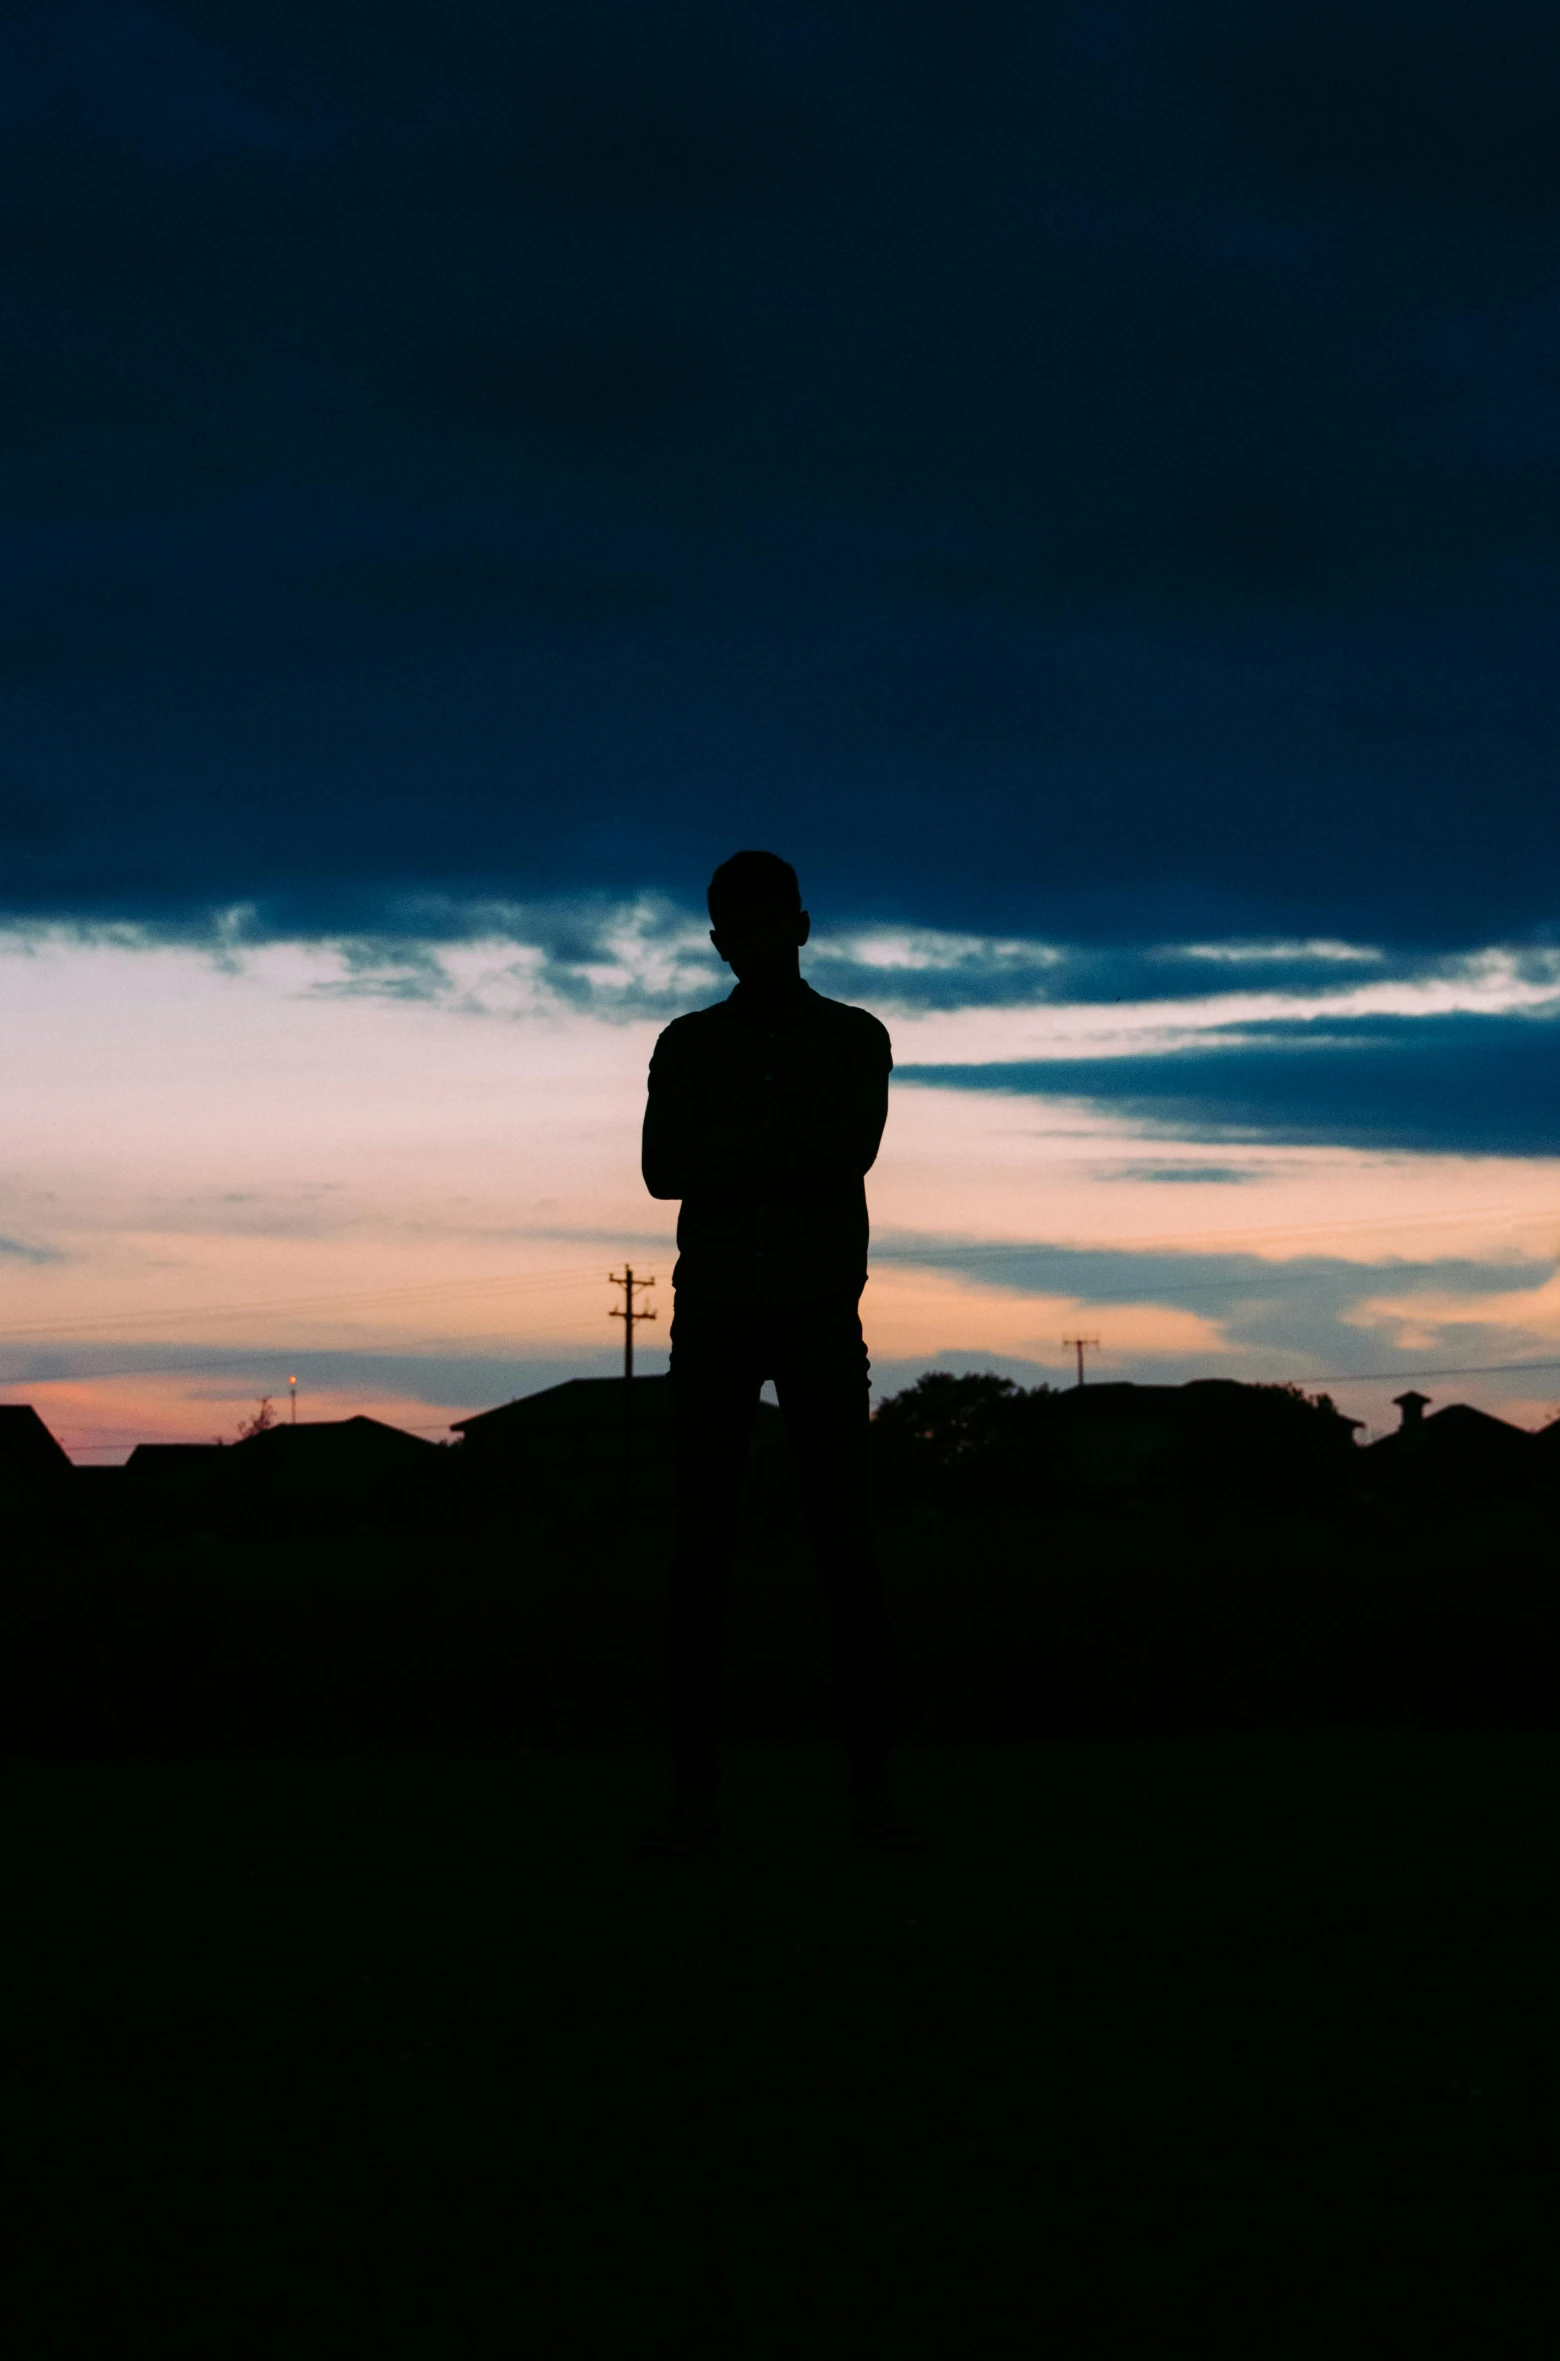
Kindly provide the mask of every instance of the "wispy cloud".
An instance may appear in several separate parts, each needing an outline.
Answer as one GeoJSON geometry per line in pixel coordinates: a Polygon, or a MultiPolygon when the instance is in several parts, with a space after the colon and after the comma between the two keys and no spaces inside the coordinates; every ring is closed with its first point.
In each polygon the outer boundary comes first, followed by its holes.
{"type": "Polygon", "coordinates": [[[323,974],[307,986],[315,994],[433,1001],[471,1015],[523,1018],[563,1012],[586,1013],[612,1023],[667,1016],[716,997],[732,981],[709,944],[708,927],[666,900],[646,895],[625,903],[590,896],[534,905],[486,903],[461,906],[426,904],[402,909],[405,923],[438,931],[375,934],[324,941],[315,948],[318,959],[339,962],[340,972],[323,974]]]}
{"type": "Polygon", "coordinates": [[[1254,1171],[1226,1165],[1182,1163],[1158,1164],[1127,1164],[1103,1176],[1110,1179],[1157,1184],[1208,1185],[1236,1185],[1253,1183],[1257,1177],[1254,1171]]]}
{"type": "MultiPolygon", "coordinates": [[[[818,930],[803,955],[804,974],[826,995],[862,1001],[892,1018],[921,1025],[914,1052],[920,1062],[999,1062],[1038,1056],[1124,1056],[1181,1048],[1242,1026],[1386,1015],[1545,1012],[1560,1008],[1560,950],[1544,945],[1494,945],[1432,955],[1322,938],[1105,946],[867,921],[818,930]],[[956,1035],[933,1025],[937,1018],[958,1022],[956,1035]],[[1188,991],[1193,977],[1216,988],[1188,991]]],[[[421,1001],[504,1018],[567,1010],[618,1021],[670,1015],[722,995],[733,980],[710,946],[705,912],[661,894],[574,894],[527,901],[429,894],[386,897],[360,928],[309,933],[273,925],[256,903],[237,903],[164,921],[16,922],[0,930],[0,954],[34,956],[52,943],[121,950],[193,949],[227,972],[283,950],[300,963],[300,987],[319,995],[421,1001]]]]}
{"type": "MultiPolygon", "coordinates": [[[[1263,1141],[1545,1156],[1560,1152],[1556,1062],[1560,1057],[1560,948],[1492,945],[1451,956],[1411,958],[1327,941],[1187,945],[1183,953],[1082,950],[1035,939],[863,924],[810,945],[805,968],[821,991],[874,1008],[890,1025],[900,1086],[974,1089],[1090,1105],[1138,1127],[1141,1138],[1222,1146],[1263,1141]],[[1188,992],[1191,974],[1219,988],[1188,992]]],[[[370,1002],[553,1033],[583,1020],[608,1034],[657,1024],[723,996],[732,979],[713,952],[702,913],[649,893],[629,900],[574,896],[536,902],[405,900],[378,931],[304,939],[270,939],[247,904],[212,913],[205,934],[128,926],[18,927],[0,933],[0,956],[21,963],[12,980],[65,954],[87,1020],[91,994],[120,984],[89,986],[80,954],[110,963],[156,952],[193,959],[294,1002],[370,1002]]],[[[1156,1179],[1189,1180],[1180,1159],[1149,1153],[1156,1179]]],[[[1219,1161],[1192,1159],[1209,1176],[1219,1161]]]]}
{"type": "Polygon", "coordinates": [[[1381,965],[1387,956],[1381,947],[1357,945],[1329,939],[1309,939],[1302,941],[1237,941],[1193,943],[1165,948],[1152,955],[1163,961],[1205,961],[1229,966],[1302,965],[1337,966],[1381,965]]]}
{"type": "MultiPolygon", "coordinates": [[[[349,1405],[421,1421],[484,1406],[558,1371],[614,1367],[608,1272],[624,1255],[661,1282],[646,1368],[663,1358],[674,1212],[645,1198],[637,1162],[645,1069],[662,1012],[714,997],[725,981],[692,914],[650,899],[472,914],[438,942],[428,933],[249,941],[236,921],[208,945],[29,939],[0,960],[8,1042],[7,1382],[96,1422],[135,1413],[147,1433],[206,1432],[203,1387],[247,1401],[302,1371],[315,1415],[349,1405]]],[[[1205,963],[1194,972],[1238,988],[1165,1000],[1068,997],[1073,975],[1043,944],[1028,965],[998,939],[990,965],[1058,996],[892,1013],[902,1081],[869,1191],[876,1240],[867,1308],[876,1375],[960,1352],[1060,1375],[1075,1317],[1104,1339],[1102,1375],[1280,1377],[1543,1360],[1550,1331],[1560,1165],[1540,1153],[1555,1096],[1554,968],[1512,954],[1415,972],[1317,970],[1302,994],[1205,963]],[[1408,994],[1409,1013],[1338,1014],[1341,993],[1408,994]],[[1439,1152],[1334,1146],[1354,1129],[1438,1142],[1439,1152]],[[915,1062],[933,1044],[969,1051],[963,1072],[915,1062]],[[1071,1053],[1004,1063],[1002,1053],[1061,1040],[1071,1053]],[[1503,1135],[1512,1150],[1499,1161],[1466,1152],[1503,1135]],[[1437,1015],[1437,994],[1477,1004],[1437,1015]],[[1268,1144],[1307,1130],[1320,1146],[1268,1144]]],[[[985,938],[907,939],[882,944],[878,982],[941,976],[967,992],[985,938]]],[[[1363,1378],[1347,1406],[1383,1413],[1363,1378]]]]}
{"type": "Polygon", "coordinates": [[[1118,1375],[1142,1374],[1151,1361],[1157,1374],[1267,1377],[1282,1363],[1288,1375],[1346,1382],[1350,1368],[1372,1374],[1398,1367],[1406,1377],[1429,1358],[1453,1366],[1497,1356],[1507,1361],[1541,1357],[1560,1343],[1560,1283],[1552,1258],[1347,1261],[1326,1253],[1297,1255],[1280,1263],[1247,1252],[1136,1250],[901,1236],[882,1240],[873,1257],[882,1270],[921,1270],[957,1281],[975,1297],[1019,1297],[1097,1326],[1118,1375]],[[1134,1340],[1144,1314],[1156,1310],[1196,1321],[1198,1333],[1134,1340]]]}
{"type": "Polygon", "coordinates": [[[0,1234],[0,1258],[38,1265],[60,1262],[65,1258],[59,1250],[0,1234]]]}
{"type": "Polygon", "coordinates": [[[1366,1018],[1420,1020],[1458,1015],[1547,1016],[1560,1013],[1560,952],[1490,948],[1442,960],[1420,969],[1362,983],[1105,1000],[1056,998],[1044,1006],[986,1006],[920,1014],[906,1040],[905,1056],[922,1065],[1142,1057],[1213,1045],[1240,1047],[1262,1027],[1304,1027],[1316,1034],[1366,1018]]]}

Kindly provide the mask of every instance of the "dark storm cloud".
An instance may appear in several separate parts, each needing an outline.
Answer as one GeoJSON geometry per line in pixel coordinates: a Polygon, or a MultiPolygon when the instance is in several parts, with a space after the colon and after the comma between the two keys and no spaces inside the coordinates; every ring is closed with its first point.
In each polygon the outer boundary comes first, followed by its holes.
{"type": "Polygon", "coordinates": [[[958,1067],[900,1067],[898,1082],[1085,1098],[1164,1137],[1210,1142],[1252,1141],[1519,1156],[1560,1155],[1560,1020],[1456,1015],[1245,1024],[1234,1038],[1152,1055],[958,1067]]]}
{"type": "Polygon", "coordinates": [[[1533,6],[1136,5],[384,7],[260,0],[110,5],[13,9],[1,34],[0,497],[9,524],[0,594],[0,896],[10,910],[159,918],[246,901],[272,926],[373,929],[395,896],[524,897],[651,888],[685,899],[734,841],[782,842],[820,910],[1128,945],[1224,932],[1330,933],[1419,947],[1539,935],[1560,918],[1555,888],[1560,520],[1560,19],[1533,6]]]}

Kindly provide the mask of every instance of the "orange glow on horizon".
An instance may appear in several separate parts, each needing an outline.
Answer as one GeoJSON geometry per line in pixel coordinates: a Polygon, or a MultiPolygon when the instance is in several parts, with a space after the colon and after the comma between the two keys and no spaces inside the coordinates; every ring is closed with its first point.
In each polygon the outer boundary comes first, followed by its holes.
{"type": "MultiPolygon", "coordinates": [[[[291,1365],[321,1417],[361,1410],[428,1430],[476,1408],[467,1380],[520,1391],[531,1365],[609,1373],[617,1364],[605,1265],[671,1256],[676,1208],[647,1198],[637,1168],[645,1069],[659,1024],[554,1008],[504,1013],[342,990],[339,959],[285,944],[226,968],[193,951],[62,944],[0,957],[0,1009],[12,1048],[0,1232],[5,1238],[4,1395],[33,1402],[73,1443],[228,1432],[291,1365]]],[[[1518,1286],[1560,1243],[1560,1161],[1174,1141],[1151,1136],[1085,1102],[900,1082],[869,1191],[876,1254],[863,1312],[875,1365],[994,1355],[1064,1383],[1070,1364],[1059,1339],[1081,1324],[1105,1340],[1091,1379],[1191,1361],[1235,1373],[1299,1377],[1337,1367],[1352,1334],[1378,1332],[1367,1367],[1402,1347],[1433,1362],[1527,1360],[1560,1343],[1560,1282],[1518,1286]],[[1331,1344],[1256,1356],[1191,1290],[1204,1257],[1371,1272],[1331,1344]],[[1023,1248],[1120,1256],[1119,1273],[1076,1293],[1041,1265],[1033,1292],[995,1283],[1004,1256],[1023,1248]],[[1488,1265],[1493,1284],[1476,1292],[1394,1288],[1391,1270],[1441,1260],[1488,1265]],[[1188,1270],[1191,1307],[1174,1299],[1178,1265],[1188,1270]]],[[[949,1020],[894,1017],[895,1056],[910,1064],[949,1020]]],[[[647,1370],[664,1365],[665,1323],[637,1342],[647,1370]]],[[[1539,1376],[1508,1381],[1525,1402],[1548,1391],[1539,1376]]],[[[1361,1415],[1395,1390],[1384,1382],[1360,1391],[1361,1415]]],[[[1471,1399],[1503,1400],[1498,1380],[1471,1399]]]]}

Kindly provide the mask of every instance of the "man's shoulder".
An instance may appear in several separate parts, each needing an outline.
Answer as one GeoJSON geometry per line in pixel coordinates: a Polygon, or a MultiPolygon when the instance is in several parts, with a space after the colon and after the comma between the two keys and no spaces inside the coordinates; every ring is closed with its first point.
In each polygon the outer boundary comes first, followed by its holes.
{"type": "Polygon", "coordinates": [[[870,1012],[857,1006],[828,998],[810,988],[810,1013],[814,1022],[828,1027],[843,1042],[847,1042],[861,1055],[880,1058],[886,1063],[891,1063],[890,1037],[883,1023],[870,1012]]]}
{"type": "MultiPolygon", "coordinates": [[[[808,987],[806,993],[806,1022],[829,1035],[843,1053],[889,1068],[893,1064],[888,1029],[869,1011],[825,996],[808,987]]],[[[719,1053],[717,1045],[727,1039],[740,1040],[743,1029],[728,998],[673,1019],[658,1036],[653,1055],[663,1066],[686,1058],[719,1053]]]]}
{"type": "Polygon", "coordinates": [[[684,1013],[671,1021],[658,1036],[654,1054],[675,1056],[685,1051],[696,1050],[712,1037],[712,1028],[729,1021],[728,1001],[723,1000],[704,1008],[684,1013]]]}

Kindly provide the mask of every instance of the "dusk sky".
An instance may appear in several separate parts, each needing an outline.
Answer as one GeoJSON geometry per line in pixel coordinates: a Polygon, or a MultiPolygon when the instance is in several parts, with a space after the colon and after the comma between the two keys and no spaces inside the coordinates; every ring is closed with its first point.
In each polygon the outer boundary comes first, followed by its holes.
{"type": "Polygon", "coordinates": [[[222,1432],[296,1372],[305,1416],[365,1410],[426,1431],[540,1385],[616,1366],[607,1272],[627,1258],[659,1279],[641,1367],[663,1367],[675,1208],[647,1198],[637,1168],[646,1063],[660,1025],[726,990],[701,902],[714,863],[747,844],[793,860],[815,923],[803,973],[884,1018],[897,1058],[863,1314],[880,1391],[937,1366],[1067,1382],[1066,1334],[1098,1335],[1097,1377],[1295,1379],[1381,1431],[1406,1382],[1537,1425],[1560,1404],[1560,12],[1504,0],[819,7],[208,0],[158,7],[48,0],[0,23],[4,196],[0,328],[0,1007],[5,1029],[0,1394],[35,1404],[79,1459],[222,1432]]]}

